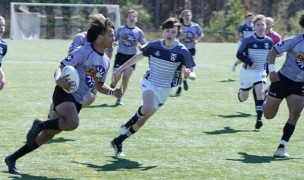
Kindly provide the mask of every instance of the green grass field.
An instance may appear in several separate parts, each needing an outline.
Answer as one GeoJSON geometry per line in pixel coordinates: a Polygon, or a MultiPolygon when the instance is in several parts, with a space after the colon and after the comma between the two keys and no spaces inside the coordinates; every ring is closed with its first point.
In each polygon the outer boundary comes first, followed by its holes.
{"type": "MultiPolygon", "coordinates": [[[[47,180],[64,179],[68,180],[89,179],[216,179],[302,179],[304,175],[304,161],[303,156],[304,138],[302,117],[299,122],[294,134],[286,148],[291,157],[287,159],[279,159],[272,156],[282,135],[282,130],[288,117],[288,111],[285,101],[281,106],[280,110],[275,119],[268,121],[264,120],[264,125],[259,132],[254,130],[255,118],[255,108],[252,96],[247,102],[240,103],[237,98],[239,69],[236,73],[231,73],[231,65],[235,60],[236,43],[200,43],[197,48],[196,66],[197,80],[189,82],[189,92],[182,91],[182,97],[170,97],[166,103],[146,124],[142,129],[124,143],[124,152],[127,156],[122,159],[117,159],[109,143],[118,133],[118,126],[135,113],[141,102],[139,81],[146,69],[147,65],[146,61],[140,61],[129,83],[129,87],[123,99],[126,105],[114,107],[115,98],[99,94],[95,102],[89,107],[80,112],[80,127],[74,131],[61,133],[48,143],[17,161],[17,167],[22,172],[17,175],[8,174],[3,159],[8,155],[24,144],[26,135],[34,119],[39,118],[46,119],[54,86],[53,73],[58,64],[66,55],[70,41],[45,40],[37,41],[16,41],[6,40],[9,50],[3,61],[3,68],[6,74],[6,86],[0,93],[0,128],[1,145],[0,152],[1,163],[0,179],[43,179],[47,180]]],[[[283,63],[284,57],[278,58],[278,64],[283,63]]],[[[106,81],[109,85],[111,74],[111,70],[106,81]]],[[[177,90],[173,88],[172,95],[177,90]]]]}

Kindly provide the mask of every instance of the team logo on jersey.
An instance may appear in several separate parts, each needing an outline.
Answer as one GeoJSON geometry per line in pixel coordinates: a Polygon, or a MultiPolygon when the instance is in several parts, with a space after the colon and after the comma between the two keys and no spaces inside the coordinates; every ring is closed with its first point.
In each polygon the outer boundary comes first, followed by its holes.
{"type": "Polygon", "coordinates": [[[264,45],[265,49],[269,49],[269,43],[264,43],[264,45]]]}
{"type": "Polygon", "coordinates": [[[122,42],[125,46],[129,47],[138,45],[137,44],[136,37],[132,34],[124,34],[126,35],[122,35],[122,42]]]}
{"type": "Polygon", "coordinates": [[[86,66],[85,67],[86,79],[85,77],[87,86],[91,88],[95,86],[96,82],[100,82],[100,80],[104,75],[106,72],[103,66],[99,65],[93,65],[92,67],[86,66]]]}
{"type": "Polygon", "coordinates": [[[257,44],[253,44],[253,48],[257,48],[258,47],[257,44]]]}
{"type": "Polygon", "coordinates": [[[186,43],[189,43],[193,41],[194,37],[194,33],[190,31],[186,31],[185,34],[187,35],[185,39],[182,40],[186,43]]]}
{"type": "Polygon", "coordinates": [[[304,53],[299,53],[299,54],[295,52],[294,54],[296,61],[297,66],[302,70],[304,70],[304,53]]]}
{"type": "Polygon", "coordinates": [[[177,54],[173,53],[171,53],[170,59],[171,61],[175,61],[177,57],[177,54]]]}
{"type": "Polygon", "coordinates": [[[65,61],[69,62],[72,61],[73,57],[73,55],[68,55],[65,59],[65,61]]]}
{"type": "Polygon", "coordinates": [[[276,44],[279,46],[282,46],[284,43],[284,41],[282,41],[276,44]]]}
{"type": "Polygon", "coordinates": [[[156,55],[154,56],[160,56],[160,52],[158,51],[157,50],[154,54],[156,55]]]}

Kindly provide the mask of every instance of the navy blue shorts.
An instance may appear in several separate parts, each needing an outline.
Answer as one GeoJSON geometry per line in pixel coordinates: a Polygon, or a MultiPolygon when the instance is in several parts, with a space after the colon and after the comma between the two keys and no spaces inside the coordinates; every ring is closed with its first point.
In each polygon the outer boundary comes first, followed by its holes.
{"type": "Polygon", "coordinates": [[[78,103],[75,99],[72,94],[65,92],[61,87],[57,86],[56,86],[54,91],[52,99],[53,99],[54,108],[54,112],[55,110],[56,112],[55,107],[64,102],[73,102],[75,105],[77,109],[78,114],[79,113],[81,109],[82,105],[83,104],[78,103]]]}
{"type": "MultiPolygon", "coordinates": [[[[115,57],[114,68],[118,68],[127,61],[134,56],[135,56],[135,54],[133,55],[128,55],[120,53],[117,53],[115,57]]],[[[135,64],[131,66],[135,71],[135,68],[136,64],[135,64]]]]}
{"type": "Polygon", "coordinates": [[[275,82],[271,83],[270,88],[268,94],[269,96],[281,99],[283,99],[288,96],[293,94],[297,95],[304,96],[304,82],[296,82],[286,77],[280,73],[278,73],[280,78],[280,81],[275,82]]]}

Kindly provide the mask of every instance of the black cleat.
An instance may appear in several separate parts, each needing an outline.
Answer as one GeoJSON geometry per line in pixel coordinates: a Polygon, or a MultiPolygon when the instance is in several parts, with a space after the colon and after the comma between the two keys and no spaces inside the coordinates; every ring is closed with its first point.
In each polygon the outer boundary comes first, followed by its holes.
{"type": "Polygon", "coordinates": [[[183,83],[183,87],[186,92],[188,89],[189,88],[186,80],[184,80],[183,83]]]}
{"type": "Polygon", "coordinates": [[[180,87],[179,86],[176,92],[176,96],[180,96],[182,88],[180,87]]]}
{"type": "Polygon", "coordinates": [[[116,84],[112,83],[110,85],[111,88],[115,88],[116,84]]]}
{"type": "Polygon", "coordinates": [[[255,129],[257,129],[257,130],[261,128],[263,125],[262,120],[257,120],[255,125],[255,129]]]}
{"type": "Polygon", "coordinates": [[[19,173],[18,169],[15,167],[16,161],[17,160],[13,160],[9,157],[12,157],[10,155],[5,158],[5,162],[8,168],[8,172],[14,174],[15,174],[19,173]]]}
{"type": "Polygon", "coordinates": [[[27,137],[27,145],[32,146],[30,145],[34,144],[36,138],[41,131],[42,131],[40,127],[39,126],[39,125],[42,121],[38,119],[34,120],[34,121],[31,128],[28,133],[26,139],[27,137]]]}
{"type": "Polygon", "coordinates": [[[116,145],[115,140],[114,138],[111,142],[111,144],[115,152],[115,156],[119,158],[120,157],[124,157],[125,155],[122,151],[122,144],[117,144],[116,145]]]}

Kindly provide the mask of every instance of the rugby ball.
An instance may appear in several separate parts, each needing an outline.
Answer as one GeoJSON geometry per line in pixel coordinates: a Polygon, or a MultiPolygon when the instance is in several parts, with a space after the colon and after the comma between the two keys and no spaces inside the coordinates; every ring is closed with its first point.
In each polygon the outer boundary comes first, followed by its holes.
{"type": "Polygon", "coordinates": [[[69,91],[65,89],[63,90],[68,93],[72,93],[76,91],[78,89],[79,85],[79,76],[78,71],[72,66],[68,65],[63,68],[61,73],[61,77],[68,75],[69,75],[66,80],[70,82],[75,82],[75,86],[71,88],[71,90],[69,91]]]}

